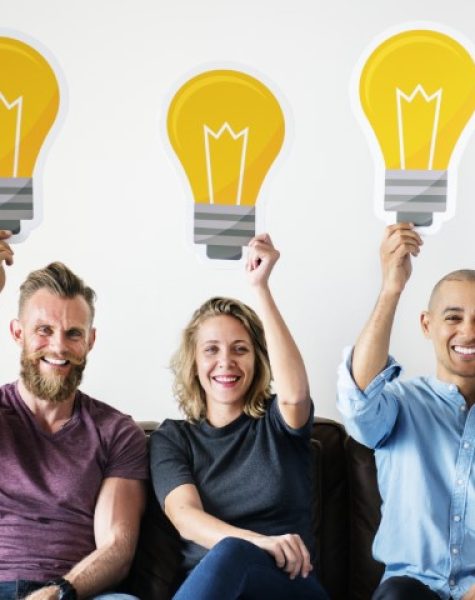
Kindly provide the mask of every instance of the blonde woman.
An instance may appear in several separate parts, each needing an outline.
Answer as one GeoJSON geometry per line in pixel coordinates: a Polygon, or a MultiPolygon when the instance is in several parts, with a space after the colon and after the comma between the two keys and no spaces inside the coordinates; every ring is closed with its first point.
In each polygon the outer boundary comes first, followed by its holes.
{"type": "Polygon", "coordinates": [[[327,596],[312,571],[311,490],[310,438],[313,410],[304,363],[297,347],[275,304],[268,285],[269,276],[279,256],[268,235],[263,234],[250,241],[246,271],[251,285],[255,289],[262,323],[252,309],[237,300],[213,297],[198,309],[184,332],[181,345],[172,362],[175,378],[175,392],[185,421],[166,420],[151,437],[151,467],[154,486],[159,502],[183,539],[183,566],[187,576],[174,598],[178,600],[286,599],[299,600],[326,600],[327,596]],[[275,395],[271,393],[271,366],[274,379],[275,395]]]}

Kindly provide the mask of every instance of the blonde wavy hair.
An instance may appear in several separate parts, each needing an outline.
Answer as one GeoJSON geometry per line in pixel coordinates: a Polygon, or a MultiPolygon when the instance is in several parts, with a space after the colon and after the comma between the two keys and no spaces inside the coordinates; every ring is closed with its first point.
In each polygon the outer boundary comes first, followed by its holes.
{"type": "Polygon", "coordinates": [[[183,332],[180,346],[172,358],[170,367],[175,377],[173,387],[174,395],[178,402],[180,409],[188,420],[192,422],[198,422],[206,417],[206,400],[205,393],[199,381],[196,366],[196,350],[197,332],[204,321],[212,317],[224,315],[230,316],[238,320],[244,327],[249,335],[253,345],[255,355],[254,376],[245,400],[244,412],[254,418],[259,418],[265,413],[267,401],[271,394],[271,383],[272,377],[271,370],[263,326],[258,316],[250,307],[235,299],[220,297],[213,297],[207,301],[195,311],[189,323],[183,332]]]}

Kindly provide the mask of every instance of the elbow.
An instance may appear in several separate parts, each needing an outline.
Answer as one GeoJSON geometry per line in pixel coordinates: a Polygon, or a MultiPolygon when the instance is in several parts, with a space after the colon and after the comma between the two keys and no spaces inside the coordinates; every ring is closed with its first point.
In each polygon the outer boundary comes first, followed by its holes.
{"type": "Polygon", "coordinates": [[[189,519],[187,519],[186,510],[178,508],[169,509],[166,502],[165,505],[165,514],[182,538],[186,539],[190,539],[187,535],[187,522],[189,522],[189,519]]]}
{"type": "Polygon", "coordinates": [[[283,395],[278,394],[279,402],[282,405],[298,407],[301,406],[309,405],[311,401],[310,395],[310,391],[308,385],[298,388],[294,388],[282,394],[283,395]]]}

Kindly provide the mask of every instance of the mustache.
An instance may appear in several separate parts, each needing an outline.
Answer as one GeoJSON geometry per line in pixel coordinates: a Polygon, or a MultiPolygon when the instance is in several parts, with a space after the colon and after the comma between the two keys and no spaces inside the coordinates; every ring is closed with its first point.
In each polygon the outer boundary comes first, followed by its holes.
{"type": "MultiPolygon", "coordinates": [[[[86,357],[81,357],[74,354],[66,351],[59,354],[58,356],[53,357],[60,360],[66,360],[75,366],[80,366],[85,365],[86,361],[86,357]]],[[[35,352],[29,353],[26,357],[27,361],[37,362],[42,359],[48,356],[52,357],[51,353],[40,350],[35,352]]]]}

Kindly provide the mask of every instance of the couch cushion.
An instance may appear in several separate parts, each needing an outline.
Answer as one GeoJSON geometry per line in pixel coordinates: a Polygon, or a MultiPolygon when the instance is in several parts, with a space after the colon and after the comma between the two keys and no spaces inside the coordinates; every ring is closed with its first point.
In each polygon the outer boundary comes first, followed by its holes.
{"type": "Polygon", "coordinates": [[[378,585],[384,570],[384,566],[372,558],[372,545],[381,517],[380,509],[381,505],[381,498],[378,490],[376,469],[373,451],[348,437],[345,444],[348,469],[349,495],[350,507],[350,567],[349,580],[351,593],[350,600],[369,600],[378,585]]]}

